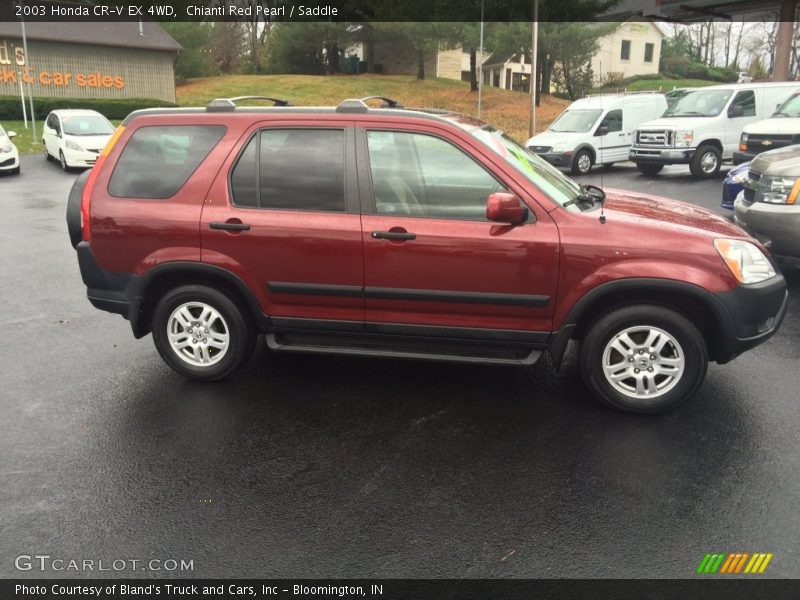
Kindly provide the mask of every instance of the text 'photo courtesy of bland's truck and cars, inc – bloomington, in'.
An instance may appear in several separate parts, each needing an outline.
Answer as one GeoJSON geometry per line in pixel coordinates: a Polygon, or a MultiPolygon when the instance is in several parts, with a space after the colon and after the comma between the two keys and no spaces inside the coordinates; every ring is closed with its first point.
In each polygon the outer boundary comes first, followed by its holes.
{"type": "Polygon", "coordinates": [[[797,0],[572,1],[426,3],[356,2],[75,2],[8,3],[0,23],[0,200],[10,224],[0,238],[4,343],[0,456],[0,597],[512,598],[799,598],[800,368],[800,33],[797,0]]]}

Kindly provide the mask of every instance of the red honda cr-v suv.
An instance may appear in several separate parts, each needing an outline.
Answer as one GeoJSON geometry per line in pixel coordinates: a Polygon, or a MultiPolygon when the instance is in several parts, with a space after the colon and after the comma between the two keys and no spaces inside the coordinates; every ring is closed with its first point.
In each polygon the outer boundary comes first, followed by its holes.
{"type": "Polygon", "coordinates": [[[709,359],[723,363],[769,338],[781,324],[788,298],[785,281],[765,249],[740,229],[717,215],[689,204],[631,193],[578,185],[490,125],[462,115],[403,109],[387,98],[381,108],[369,108],[365,100],[348,100],[335,108],[298,108],[278,100],[273,107],[243,107],[223,98],[205,108],[136,110],[123,122],[93,168],[74,182],[66,218],[90,301],[97,308],[124,315],[138,339],[151,331],[160,356],[177,372],[194,379],[213,380],[229,376],[249,358],[261,331],[271,350],[530,365],[546,350],[558,368],[569,339],[579,340],[582,376],[596,396],[611,407],[638,412],[662,412],[689,398],[702,383],[709,359]]]}

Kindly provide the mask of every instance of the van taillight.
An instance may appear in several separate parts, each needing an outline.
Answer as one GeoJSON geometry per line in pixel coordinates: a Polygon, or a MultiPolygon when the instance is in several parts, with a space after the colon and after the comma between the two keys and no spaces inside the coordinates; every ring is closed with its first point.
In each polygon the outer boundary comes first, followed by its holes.
{"type": "Polygon", "coordinates": [[[91,205],[91,198],[98,175],[107,157],[125,130],[125,126],[119,126],[115,131],[98,157],[88,177],[83,190],[81,200],[81,221],[82,241],[91,241],[90,211],[91,205]]]}

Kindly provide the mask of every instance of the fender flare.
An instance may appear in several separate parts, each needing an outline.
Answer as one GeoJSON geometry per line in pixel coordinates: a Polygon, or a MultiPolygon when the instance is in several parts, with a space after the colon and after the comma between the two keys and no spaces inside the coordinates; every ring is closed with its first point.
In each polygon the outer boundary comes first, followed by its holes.
{"type": "Polygon", "coordinates": [[[149,332],[149,324],[142,323],[142,306],[145,300],[147,290],[157,278],[167,275],[184,274],[199,274],[221,279],[234,288],[244,299],[258,326],[264,329],[270,325],[270,319],[263,311],[252,291],[240,277],[227,269],[206,263],[187,261],[174,261],[160,264],[152,268],[143,277],[139,278],[135,286],[129,312],[127,317],[136,338],[141,338],[149,332]]]}
{"type": "Polygon", "coordinates": [[[592,305],[611,294],[623,291],[650,292],[659,292],[668,291],[679,294],[700,302],[712,312],[723,331],[730,331],[733,326],[730,314],[722,301],[712,293],[694,284],[672,280],[656,278],[626,278],[602,284],[592,289],[585,294],[575,303],[567,314],[558,330],[554,331],[549,343],[548,350],[553,360],[555,367],[559,369],[569,341],[572,337],[581,318],[592,305]]]}

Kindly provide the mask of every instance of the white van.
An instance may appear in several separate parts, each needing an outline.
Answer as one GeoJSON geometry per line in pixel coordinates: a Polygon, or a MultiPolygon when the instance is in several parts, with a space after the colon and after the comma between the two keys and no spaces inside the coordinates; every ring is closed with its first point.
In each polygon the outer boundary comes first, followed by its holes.
{"type": "Polygon", "coordinates": [[[668,108],[664,94],[648,92],[592,96],[575,101],[553,122],[547,130],[529,139],[525,146],[555,166],[569,168],[573,174],[587,174],[594,164],[608,165],[627,160],[635,127],[641,123],[657,118],[668,108]]]}
{"type": "Polygon", "coordinates": [[[800,83],[796,83],[794,91],[776,110],[770,118],[747,125],[743,130],[738,151],[733,153],[733,163],[737,165],[751,160],[757,155],[766,151],[794,144],[800,144],[800,83]]]}
{"type": "Polygon", "coordinates": [[[697,89],[687,94],[670,107],[659,120],[644,123],[637,127],[629,157],[644,174],[651,176],[659,173],[665,164],[688,164],[693,175],[698,178],[713,177],[719,172],[722,161],[730,161],[738,147],[741,135],[745,126],[768,117],[775,111],[776,106],[784,101],[799,86],[795,82],[718,85],[697,89]]]}

